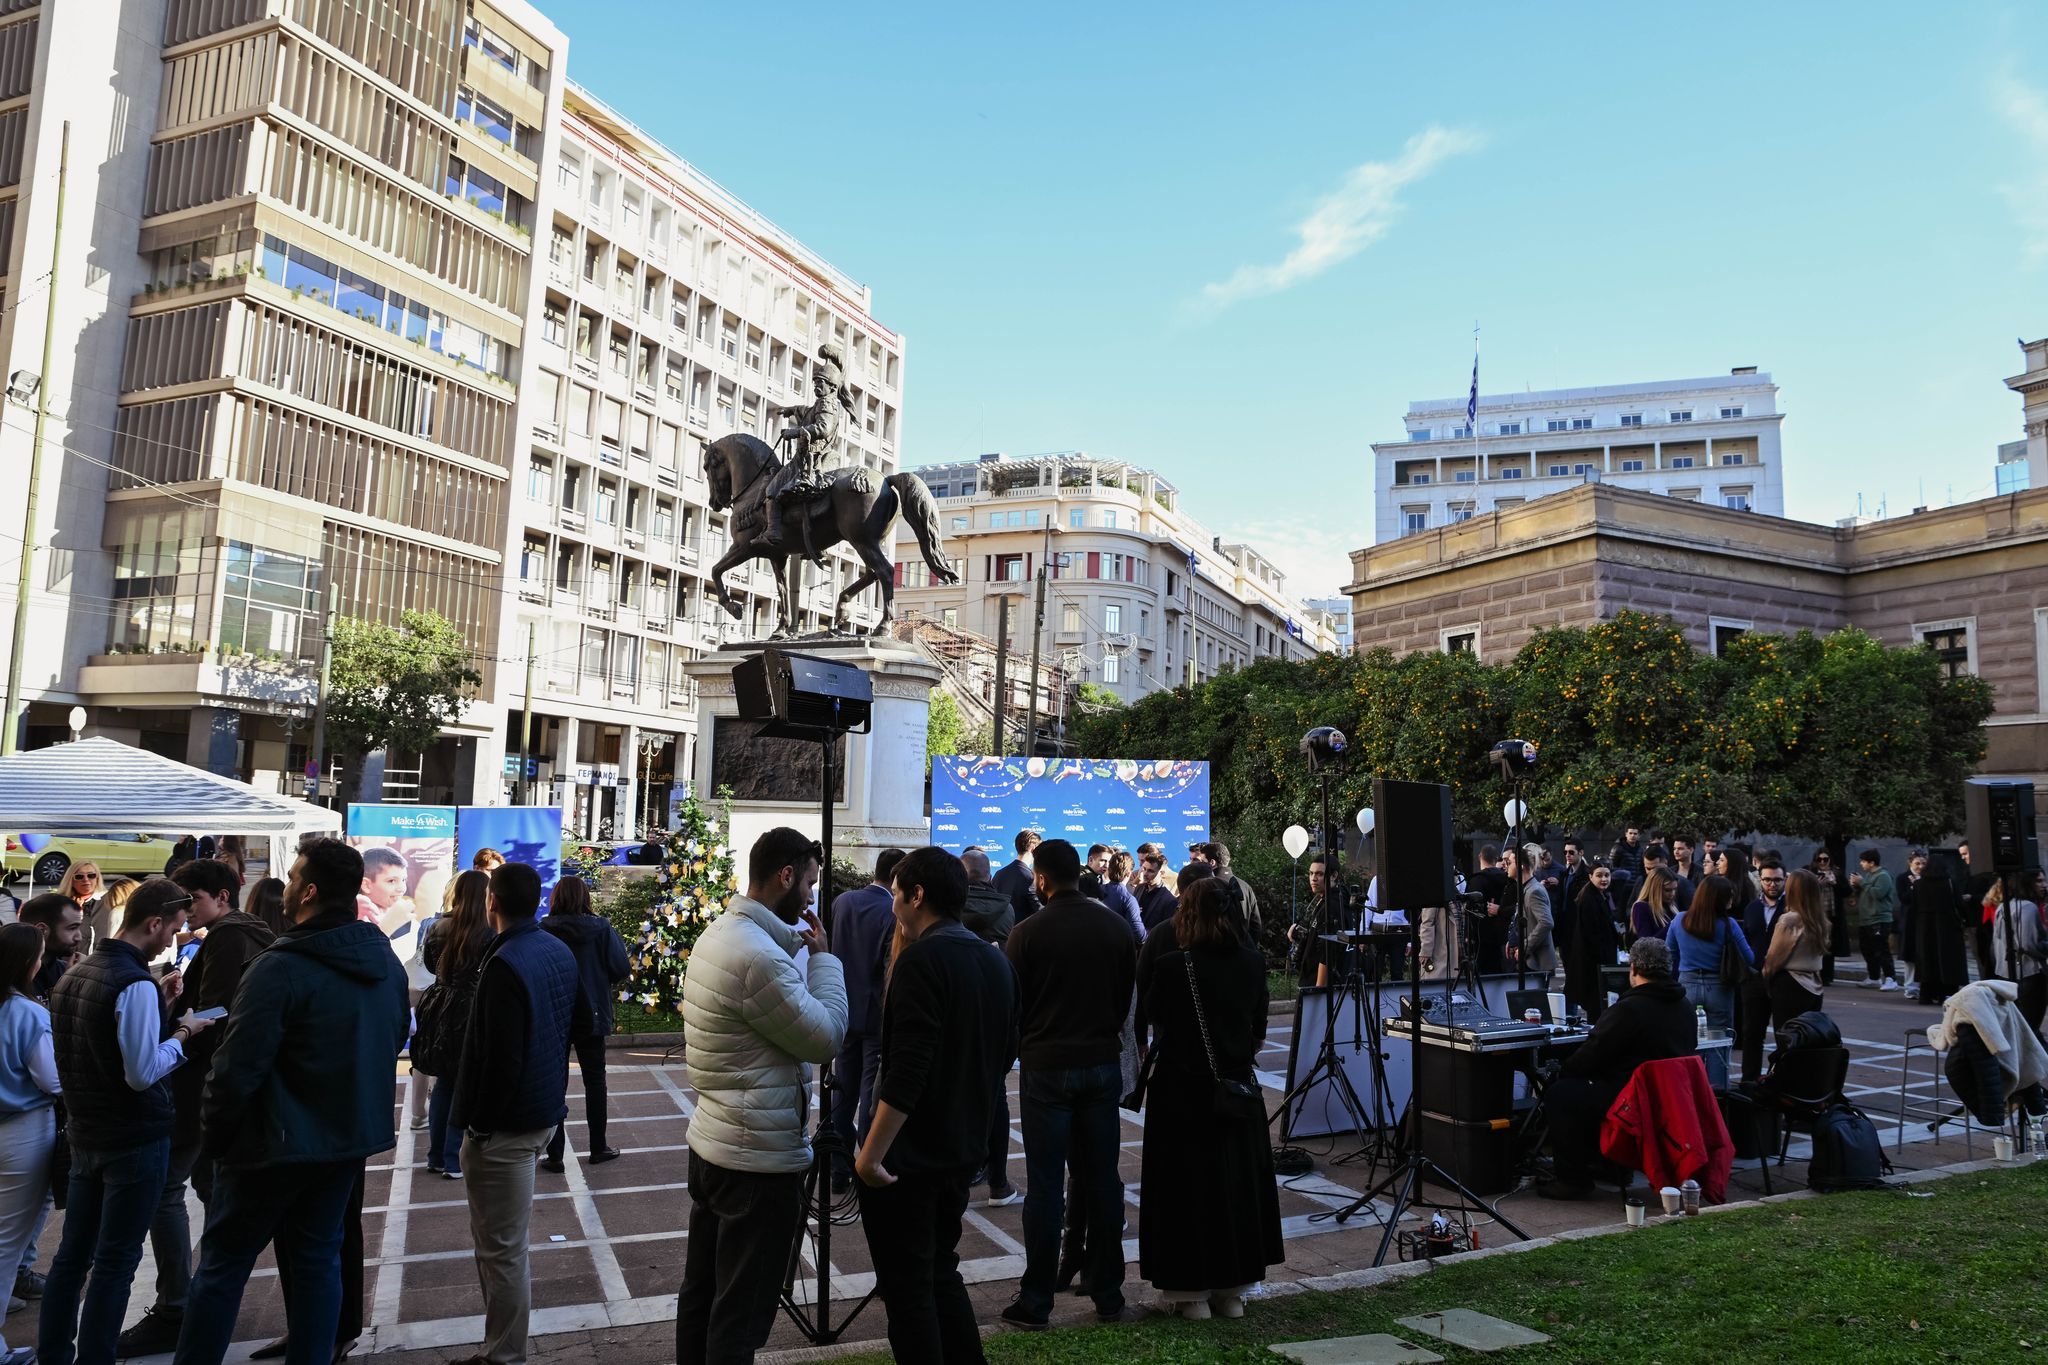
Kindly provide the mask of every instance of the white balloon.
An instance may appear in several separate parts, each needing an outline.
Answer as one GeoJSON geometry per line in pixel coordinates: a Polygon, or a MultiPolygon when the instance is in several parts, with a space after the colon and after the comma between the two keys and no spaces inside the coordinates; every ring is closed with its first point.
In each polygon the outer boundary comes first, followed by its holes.
{"type": "Polygon", "coordinates": [[[1529,811],[1526,803],[1518,800],[1511,799],[1502,807],[1502,816],[1507,825],[1512,828],[1527,819],[1529,811]]]}
{"type": "Polygon", "coordinates": [[[1299,858],[1308,848],[1310,841],[1309,833],[1298,823],[1285,828],[1281,837],[1283,848],[1291,858],[1299,858]]]}
{"type": "Polygon", "coordinates": [[[1374,811],[1370,808],[1363,808],[1357,813],[1356,822],[1362,834],[1369,836],[1373,833],[1376,825],[1376,819],[1374,811]]]}

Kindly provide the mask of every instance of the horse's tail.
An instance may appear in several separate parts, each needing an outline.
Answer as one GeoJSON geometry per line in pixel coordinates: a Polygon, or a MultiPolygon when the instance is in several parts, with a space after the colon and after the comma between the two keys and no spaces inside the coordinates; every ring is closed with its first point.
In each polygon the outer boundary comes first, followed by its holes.
{"type": "Polygon", "coordinates": [[[935,503],[925,484],[915,473],[903,472],[889,476],[885,483],[897,493],[901,506],[901,516],[913,532],[925,561],[935,578],[946,584],[958,583],[960,577],[941,550],[941,535],[935,503]]]}

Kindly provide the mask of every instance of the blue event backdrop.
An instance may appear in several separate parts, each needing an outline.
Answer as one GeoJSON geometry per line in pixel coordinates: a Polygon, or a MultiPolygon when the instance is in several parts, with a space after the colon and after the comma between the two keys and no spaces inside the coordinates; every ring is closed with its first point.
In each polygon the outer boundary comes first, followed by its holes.
{"type": "Polygon", "coordinates": [[[956,853],[971,844],[986,847],[998,867],[1011,858],[1015,833],[1028,827],[1048,838],[1065,838],[1084,852],[1093,842],[1128,850],[1148,841],[1164,844],[1170,865],[1179,865],[1187,844],[1209,839],[1209,774],[1207,762],[1180,760],[1119,760],[957,756],[933,756],[931,786],[931,840],[956,853]]]}
{"type": "Polygon", "coordinates": [[[559,807],[494,806],[486,807],[460,807],[457,812],[457,868],[468,869],[478,849],[493,847],[509,860],[533,865],[541,876],[543,888],[541,907],[544,913],[553,888],[559,876],[562,834],[562,813],[559,807]]]}

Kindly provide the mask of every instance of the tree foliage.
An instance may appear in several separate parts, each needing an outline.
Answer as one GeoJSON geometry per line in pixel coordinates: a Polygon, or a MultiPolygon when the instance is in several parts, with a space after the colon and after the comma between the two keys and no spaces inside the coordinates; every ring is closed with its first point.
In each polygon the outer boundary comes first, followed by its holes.
{"type": "Polygon", "coordinates": [[[347,617],[335,621],[329,684],[325,699],[328,741],[336,752],[359,759],[380,749],[411,756],[424,752],[444,728],[459,718],[462,707],[483,680],[472,664],[467,644],[458,628],[436,612],[407,610],[396,627],[347,617]]]}
{"type": "Polygon", "coordinates": [[[957,702],[952,693],[943,687],[932,689],[929,698],[927,741],[927,772],[930,758],[935,755],[949,755],[963,752],[960,746],[966,734],[966,727],[957,702]]]}

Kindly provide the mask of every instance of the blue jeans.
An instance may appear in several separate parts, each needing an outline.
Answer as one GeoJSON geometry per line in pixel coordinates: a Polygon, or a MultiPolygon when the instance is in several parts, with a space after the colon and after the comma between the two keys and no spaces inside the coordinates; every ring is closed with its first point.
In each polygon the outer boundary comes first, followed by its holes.
{"type": "Polygon", "coordinates": [[[834,1175],[851,1178],[853,1159],[864,1140],[873,1116],[874,1090],[879,1068],[880,1052],[880,1033],[868,1034],[849,1030],[834,1063],[833,1130],[844,1146],[845,1157],[835,1156],[834,1175]]]}
{"type": "Polygon", "coordinates": [[[74,1146],[62,1235],[49,1272],[41,1307],[38,1358],[60,1365],[112,1365],[134,1275],[140,1263],[148,1230],[162,1196],[169,1160],[169,1136],[124,1151],[105,1152],[74,1146]]]}
{"type": "Polygon", "coordinates": [[[1019,1286],[1019,1304],[1040,1320],[1050,1316],[1064,1219],[1064,1175],[1070,1168],[1088,1212],[1087,1259],[1081,1282],[1100,1311],[1113,1312],[1123,1307],[1123,1190],[1118,1171],[1121,1069],[1115,1060],[1097,1066],[1060,1070],[1023,1070],[1020,1082],[1021,1129],[1024,1143],[1027,1186],[1023,1219],[1027,1264],[1019,1286]]]}
{"type": "Polygon", "coordinates": [[[218,1365],[228,1348],[246,1284],[258,1256],[274,1239],[278,1261],[291,1267],[286,1289],[287,1365],[327,1365],[333,1355],[342,1299],[340,1252],[344,1218],[362,1165],[362,1161],[302,1163],[258,1167],[220,1166],[200,1248],[200,1262],[189,1289],[174,1365],[218,1365]]]}
{"type": "Polygon", "coordinates": [[[462,1135],[459,1130],[451,1130],[449,1120],[456,1083],[454,1077],[435,1077],[433,1081],[428,1108],[427,1164],[429,1168],[456,1173],[461,1171],[460,1151],[462,1135]]]}
{"type": "MultiPolygon", "coordinates": [[[[1733,991],[1722,983],[1719,970],[1692,970],[1681,973],[1680,980],[1690,1005],[1705,1008],[1709,1028],[1729,1033],[1733,1027],[1733,991]]],[[[1726,1090],[1728,1083],[1729,1051],[1721,1047],[1701,1054],[1711,1086],[1714,1090],[1726,1090]]]]}

